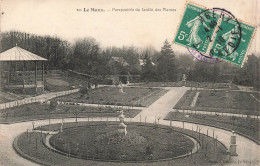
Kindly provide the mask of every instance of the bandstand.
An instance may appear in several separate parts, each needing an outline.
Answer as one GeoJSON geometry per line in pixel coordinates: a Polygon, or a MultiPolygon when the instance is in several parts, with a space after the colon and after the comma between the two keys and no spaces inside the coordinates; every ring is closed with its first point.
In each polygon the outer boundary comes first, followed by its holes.
{"type": "Polygon", "coordinates": [[[44,91],[44,62],[48,60],[44,58],[43,58],[24,49],[23,49],[16,45],[16,46],[12,48],[1,53],[0,54],[0,80],[1,86],[0,84],[1,89],[13,90],[18,91],[25,93],[40,93],[44,91]]]}

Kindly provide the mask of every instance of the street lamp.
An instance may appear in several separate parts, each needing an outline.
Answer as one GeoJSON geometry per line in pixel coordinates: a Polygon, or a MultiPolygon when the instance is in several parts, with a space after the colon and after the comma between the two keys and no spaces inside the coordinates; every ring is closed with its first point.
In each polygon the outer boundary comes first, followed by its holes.
{"type": "Polygon", "coordinates": [[[77,150],[77,156],[79,156],[79,143],[77,143],[77,147],[76,152],[77,150]]]}
{"type": "Polygon", "coordinates": [[[202,128],[203,127],[199,126],[199,141],[200,139],[200,132],[202,128]]]}
{"type": "Polygon", "coordinates": [[[217,147],[218,136],[216,134],[216,145],[217,147]]]}

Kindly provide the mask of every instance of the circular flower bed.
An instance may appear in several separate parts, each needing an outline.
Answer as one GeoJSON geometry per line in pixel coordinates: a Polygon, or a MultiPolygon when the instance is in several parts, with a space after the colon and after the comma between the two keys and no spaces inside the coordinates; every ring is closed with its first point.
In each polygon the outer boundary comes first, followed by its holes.
{"type": "Polygon", "coordinates": [[[51,137],[50,144],[58,150],[66,153],[70,153],[71,156],[88,159],[100,160],[107,161],[117,160],[118,161],[135,161],[156,160],[170,158],[180,156],[186,154],[190,152],[194,145],[191,139],[185,135],[176,131],[165,128],[151,126],[132,124],[127,124],[127,135],[121,136],[117,134],[117,125],[113,124],[107,125],[89,125],[65,129],[62,133],[57,134],[51,137]]]}

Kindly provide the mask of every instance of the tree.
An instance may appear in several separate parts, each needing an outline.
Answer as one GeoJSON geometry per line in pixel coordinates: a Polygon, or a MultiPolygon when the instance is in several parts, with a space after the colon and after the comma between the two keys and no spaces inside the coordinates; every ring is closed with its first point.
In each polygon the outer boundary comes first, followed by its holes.
{"type": "Polygon", "coordinates": [[[70,58],[70,65],[73,70],[79,71],[83,73],[91,74],[95,74],[96,69],[94,69],[98,66],[95,64],[98,64],[97,61],[98,54],[100,53],[100,49],[99,44],[94,38],[84,38],[82,39],[77,39],[73,46],[73,53],[71,57],[70,58]]]}
{"type": "Polygon", "coordinates": [[[58,37],[44,36],[15,31],[9,31],[1,33],[1,42],[0,40],[1,46],[1,52],[5,51],[17,45],[18,46],[31,52],[47,59],[46,66],[47,69],[61,69],[66,68],[69,59],[68,58],[71,52],[71,48],[69,42],[65,41],[58,37]]]}
{"type": "Polygon", "coordinates": [[[108,67],[110,68],[110,74],[118,75],[125,75],[129,73],[134,74],[139,74],[139,55],[138,48],[137,48],[133,46],[129,47],[124,46],[120,48],[118,47],[109,47],[103,50],[102,55],[105,59],[109,59],[106,61],[110,61],[111,62],[111,57],[119,57],[123,60],[117,65],[113,64],[115,63],[108,63],[108,67]],[[123,66],[123,64],[126,64],[127,62],[128,66],[123,66]]]}
{"type": "Polygon", "coordinates": [[[218,64],[214,64],[206,63],[198,61],[196,61],[194,68],[190,77],[191,77],[191,80],[201,82],[214,82],[218,81],[220,73],[219,66],[218,64]]]}
{"type": "Polygon", "coordinates": [[[177,57],[176,59],[177,63],[176,61],[176,66],[178,66],[178,68],[182,68],[187,69],[189,68],[192,69],[195,63],[194,64],[193,58],[192,56],[188,54],[183,54],[185,55],[179,55],[178,59],[177,57]]]}
{"type": "Polygon", "coordinates": [[[149,53],[146,53],[144,59],[143,58],[144,64],[142,67],[141,77],[143,80],[150,81],[154,81],[155,79],[155,68],[152,62],[151,57],[147,54],[149,53]]]}
{"type": "Polygon", "coordinates": [[[157,68],[157,75],[160,81],[176,81],[176,75],[177,73],[175,61],[175,56],[170,44],[167,40],[164,43],[163,47],[161,49],[161,55],[157,60],[158,65],[157,68]]]}
{"type": "Polygon", "coordinates": [[[253,86],[256,90],[259,90],[260,88],[260,80],[259,76],[260,70],[260,58],[254,55],[249,55],[248,58],[247,62],[244,65],[244,67],[239,69],[236,73],[237,73],[235,76],[236,80],[235,78],[236,83],[243,85],[249,86],[253,86]]]}
{"type": "Polygon", "coordinates": [[[137,74],[137,67],[139,64],[139,57],[138,48],[137,48],[133,46],[128,47],[124,46],[123,47],[121,50],[121,53],[123,57],[130,66],[128,71],[132,73],[137,74]]]}

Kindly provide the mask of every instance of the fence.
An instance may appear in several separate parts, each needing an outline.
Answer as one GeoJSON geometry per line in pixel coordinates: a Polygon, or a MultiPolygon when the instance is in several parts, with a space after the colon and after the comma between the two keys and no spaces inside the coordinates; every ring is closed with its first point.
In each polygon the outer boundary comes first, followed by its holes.
{"type": "Polygon", "coordinates": [[[227,113],[219,112],[207,111],[203,111],[187,110],[184,109],[180,110],[176,110],[178,109],[174,110],[174,112],[180,112],[188,114],[193,114],[204,115],[202,114],[207,115],[211,115],[224,116],[228,116],[232,117],[231,116],[244,118],[248,118],[257,119],[259,120],[259,116],[257,115],[251,115],[243,114],[227,113]]]}
{"type": "Polygon", "coordinates": [[[66,95],[77,92],[80,90],[78,89],[74,89],[72,90],[71,90],[59,92],[52,93],[40,95],[35,97],[26,98],[21,100],[14,101],[6,103],[4,103],[0,104],[0,110],[14,107],[22,105],[27,104],[38,102],[45,102],[50,99],[53,98],[61,96],[66,95]]]}

